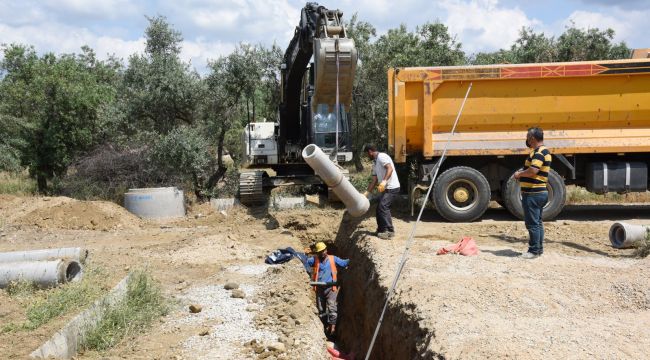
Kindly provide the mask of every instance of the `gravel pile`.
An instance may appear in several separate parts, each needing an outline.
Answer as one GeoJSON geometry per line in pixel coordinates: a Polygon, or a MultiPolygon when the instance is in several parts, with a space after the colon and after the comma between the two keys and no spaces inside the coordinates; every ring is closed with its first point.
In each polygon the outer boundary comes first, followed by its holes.
{"type": "Polygon", "coordinates": [[[253,265],[233,266],[227,267],[227,271],[244,275],[248,275],[253,276],[261,275],[265,273],[267,269],[272,265],[263,264],[259,265],[253,265]]]}
{"type": "MultiPolygon", "coordinates": [[[[254,313],[246,310],[250,303],[245,299],[231,298],[231,290],[225,290],[223,284],[193,288],[179,298],[186,302],[201,304],[203,307],[202,312],[175,320],[168,325],[172,326],[181,324],[188,325],[196,325],[197,329],[217,323],[211,326],[208,335],[203,336],[195,335],[188,338],[182,345],[187,355],[199,359],[233,359],[247,357],[241,351],[243,344],[254,339],[263,343],[278,341],[278,336],[272,332],[256,329],[253,322],[254,313]],[[215,349],[214,343],[221,344],[219,348],[215,349]]],[[[240,289],[246,293],[246,298],[250,298],[256,291],[256,287],[249,285],[240,285],[240,289]]]]}

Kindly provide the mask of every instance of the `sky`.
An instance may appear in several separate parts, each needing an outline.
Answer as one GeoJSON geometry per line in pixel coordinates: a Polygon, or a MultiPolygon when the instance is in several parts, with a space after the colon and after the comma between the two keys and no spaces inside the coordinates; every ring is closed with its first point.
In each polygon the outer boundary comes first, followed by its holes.
{"type": "MultiPolygon", "coordinates": [[[[90,45],[101,59],[111,54],[126,60],[131,54],[144,51],[144,31],[148,23],[146,16],[164,15],[172,26],[183,34],[184,41],[181,56],[200,72],[204,71],[208,61],[230,53],[240,42],[270,46],[274,43],[284,49],[291,38],[305,2],[292,0],[16,0],[0,0],[0,43],[17,43],[33,45],[38,52],[79,53],[82,45],[90,45]]],[[[404,23],[411,30],[424,23],[438,21],[445,24],[467,54],[508,48],[518,36],[519,31],[523,26],[552,35],[559,35],[570,24],[583,28],[613,28],[616,32],[616,41],[624,41],[632,48],[650,48],[650,41],[647,37],[647,22],[650,17],[650,0],[439,0],[324,0],[319,3],[331,9],[339,8],[344,14],[344,21],[356,13],[359,19],[371,23],[380,35],[404,23]]]]}

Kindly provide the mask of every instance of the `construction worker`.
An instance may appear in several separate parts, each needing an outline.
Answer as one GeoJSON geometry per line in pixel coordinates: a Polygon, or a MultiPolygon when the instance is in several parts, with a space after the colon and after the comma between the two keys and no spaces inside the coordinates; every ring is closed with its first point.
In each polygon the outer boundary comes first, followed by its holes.
{"type": "Polygon", "coordinates": [[[307,265],[312,267],[312,282],[318,285],[313,286],[316,293],[316,302],[321,320],[327,313],[326,326],[326,335],[333,336],[335,332],[337,319],[337,297],[338,293],[337,280],[337,266],[344,267],[348,266],[349,260],[340,258],[327,253],[327,246],[322,242],[318,242],[312,248],[312,253],[316,254],[307,260],[307,265]]]}
{"type": "Polygon", "coordinates": [[[376,235],[383,239],[388,239],[394,237],[394,228],[392,222],[390,207],[394,198],[400,193],[400,185],[393,161],[388,154],[377,151],[376,147],[372,145],[368,145],[363,149],[373,161],[372,180],[364,194],[367,198],[376,186],[380,194],[379,203],[376,210],[377,231],[376,235]]]}

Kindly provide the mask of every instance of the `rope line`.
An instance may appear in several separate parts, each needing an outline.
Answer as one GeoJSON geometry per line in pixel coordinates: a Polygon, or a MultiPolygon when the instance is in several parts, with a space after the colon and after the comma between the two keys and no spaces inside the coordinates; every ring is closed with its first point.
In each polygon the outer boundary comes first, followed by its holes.
{"type": "Polygon", "coordinates": [[[439,170],[445,158],[447,150],[453,136],[468,96],[472,87],[472,83],[470,83],[456,118],[450,134],[448,138],[439,161],[436,164],[429,174],[433,173],[426,195],[421,207],[417,218],[411,230],[403,253],[387,297],[377,324],[368,350],[366,354],[365,360],[369,360],[388,305],[394,293],[398,281],[407,259],[409,250],[412,245],[417,226],[420,221],[422,215],[426,204],[429,197],[439,170]]]}

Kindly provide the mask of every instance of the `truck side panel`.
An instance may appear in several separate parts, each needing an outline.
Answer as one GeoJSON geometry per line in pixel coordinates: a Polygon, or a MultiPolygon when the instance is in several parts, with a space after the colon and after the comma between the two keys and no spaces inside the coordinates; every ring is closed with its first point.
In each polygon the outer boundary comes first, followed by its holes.
{"type": "Polygon", "coordinates": [[[547,144],[557,153],[573,154],[584,153],[650,152],[650,61],[625,60],[623,61],[566,63],[530,65],[506,65],[478,67],[407,68],[394,70],[389,77],[389,92],[395,93],[389,101],[389,108],[394,109],[394,113],[389,111],[389,144],[394,152],[396,162],[405,162],[407,155],[421,154],[426,158],[439,156],[446,141],[470,81],[474,83],[455,135],[450,144],[449,155],[501,155],[522,154],[527,151],[522,140],[524,131],[531,126],[540,126],[546,130],[547,144]]]}

